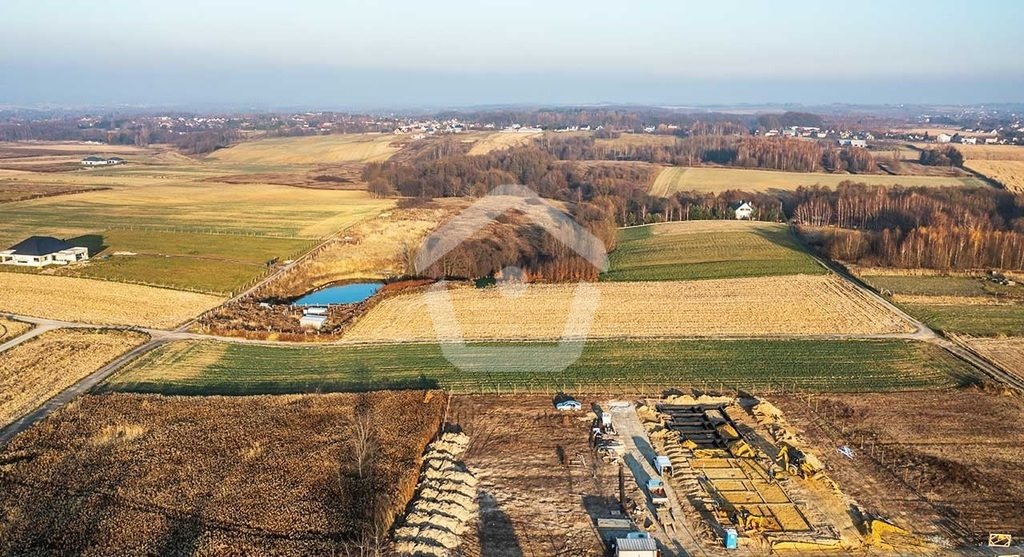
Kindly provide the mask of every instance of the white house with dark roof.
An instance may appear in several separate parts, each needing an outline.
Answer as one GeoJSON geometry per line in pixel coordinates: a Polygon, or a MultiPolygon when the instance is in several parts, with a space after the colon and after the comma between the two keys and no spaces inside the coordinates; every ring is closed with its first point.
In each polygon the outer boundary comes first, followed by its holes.
{"type": "Polygon", "coordinates": [[[127,161],[120,157],[112,157],[106,158],[93,155],[81,159],[80,164],[84,166],[101,166],[118,165],[126,163],[127,161]]]}
{"type": "Polygon", "coordinates": [[[734,209],[736,220],[752,220],[755,211],[755,207],[750,202],[742,201],[734,209]]]}
{"type": "Polygon", "coordinates": [[[62,240],[46,236],[33,236],[12,246],[6,250],[0,251],[0,264],[36,267],[42,267],[55,264],[60,265],[88,260],[88,248],[84,247],[73,246],[62,240]]]}

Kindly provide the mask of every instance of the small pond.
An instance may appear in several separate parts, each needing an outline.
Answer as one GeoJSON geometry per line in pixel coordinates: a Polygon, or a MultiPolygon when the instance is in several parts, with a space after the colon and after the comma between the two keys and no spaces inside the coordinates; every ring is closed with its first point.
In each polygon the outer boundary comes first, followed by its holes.
{"type": "Polygon", "coordinates": [[[292,303],[296,306],[322,306],[342,304],[352,304],[362,302],[370,297],[382,288],[383,284],[376,282],[369,283],[354,283],[327,287],[307,294],[292,303]]]}

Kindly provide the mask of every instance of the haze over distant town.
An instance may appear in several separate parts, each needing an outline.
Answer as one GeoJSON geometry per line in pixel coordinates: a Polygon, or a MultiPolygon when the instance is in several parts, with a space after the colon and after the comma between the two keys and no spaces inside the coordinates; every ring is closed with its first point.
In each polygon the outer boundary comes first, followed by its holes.
{"type": "Polygon", "coordinates": [[[540,2],[401,1],[380,3],[354,1],[298,0],[284,10],[272,3],[126,0],[104,1],[100,18],[95,5],[54,0],[9,0],[4,3],[5,32],[0,37],[0,104],[198,106],[339,109],[429,108],[501,104],[564,104],[599,103],[672,105],[740,103],[983,103],[1020,101],[1024,83],[1024,35],[1020,32],[1024,3],[1002,0],[971,3],[937,0],[926,3],[865,0],[854,4],[805,0],[772,3],[743,0],[712,2],[634,2],[626,6],[610,1],[540,2]]]}

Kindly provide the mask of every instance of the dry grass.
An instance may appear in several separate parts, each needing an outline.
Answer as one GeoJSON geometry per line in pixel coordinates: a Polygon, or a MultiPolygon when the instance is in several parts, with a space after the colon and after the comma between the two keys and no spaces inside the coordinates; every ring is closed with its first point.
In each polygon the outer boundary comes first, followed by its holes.
{"type": "Polygon", "coordinates": [[[36,555],[57,553],[71,555],[347,555],[344,541],[355,534],[372,497],[381,512],[380,528],[386,532],[394,513],[401,511],[413,494],[423,449],[437,428],[446,399],[437,392],[426,401],[422,390],[348,395],[229,397],[174,397],[123,395],[86,396],[12,440],[0,457],[0,555],[36,555]],[[359,483],[355,474],[352,443],[356,405],[366,408],[377,449],[366,483],[359,483]]]}
{"type": "MultiPolygon", "coordinates": [[[[800,276],[637,283],[600,283],[592,286],[600,296],[590,331],[582,321],[567,324],[577,285],[531,285],[520,294],[508,294],[501,288],[479,289],[464,286],[451,288],[450,294],[458,327],[466,340],[527,339],[533,340],[561,338],[566,331],[586,332],[588,338],[646,338],[853,335],[864,335],[909,332],[911,326],[836,276],[800,276]]],[[[438,339],[424,293],[414,293],[383,300],[349,329],[344,338],[351,341],[434,341],[438,339]]]]}
{"type": "Polygon", "coordinates": [[[912,176],[869,175],[787,172],[778,171],[708,167],[666,167],[658,175],[650,190],[652,195],[667,196],[680,191],[718,192],[733,189],[756,192],[793,191],[799,187],[816,185],[834,187],[844,181],[862,182],[872,185],[935,186],[946,186],[985,185],[979,179],[971,177],[912,176]]]}
{"type": "Polygon", "coordinates": [[[327,164],[353,162],[382,162],[400,150],[401,137],[389,134],[339,134],[335,135],[265,139],[245,143],[213,153],[208,158],[215,161],[231,163],[271,165],[275,164],[294,165],[327,164]]]}
{"type": "Polygon", "coordinates": [[[482,155],[497,151],[528,144],[534,139],[542,135],[543,132],[512,132],[500,131],[488,134],[474,142],[468,153],[470,155],[482,155]]]}
{"type": "Polygon", "coordinates": [[[214,296],[139,285],[113,283],[83,278],[0,272],[0,310],[30,316],[105,325],[130,325],[159,328],[170,328],[222,303],[225,299],[214,296]]]}
{"type": "Polygon", "coordinates": [[[952,145],[964,155],[965,159],[970,161],[981,160],[1020,161],[1024,161],[1024,146],[1014,145],[968,145],[957,144],[952,145]]]}
{"type": "Polygon", "coordinates": [[[6,424],[29,412],[87,375],[146,340],[149,336],[131,332],[82,329],[64,329],[48,332],[14,347],[0,354],[0,424],[6,424]]]}
{"type": "MultiPolygon", "coordinates": [[[[966,167],[979,173],[997,182],[1010,191],[1017,193],[1024,193],[1024,156],[1019,160],[978,160],[970,159],[965,163],[966,167]]],[[[1024,155],[1024,148],[1021,148],[1021,155],[1024,155]]]]}
{"type": "Polygon", "coordinates": [[[611,138],[595,139],[595,146],[607,148],[643,147],[650,146],[658,147],[663,146],[672,146],[678,141],[677,137],[671,135],[651,134],[623,133],[615,138],[611,138]]]}
{"type": "Polygon", "coordinates": [[[266,296],[287,297],[299,295],[318,287],[334,282],[352,279],[382,279],[406,275],[411,270],[407,268],[412,253],[431,231],[463,205],[461,201],[447,200],[427,207],[394,210],[363,222],[347,230],[340,237],[269,285],[261,294],[266,296]]]}
{"type": "Polygon", "coordinates": [[[993,361],[1006,370],[1024,379],[1024,338],[1001,338],[997,339],[985,338],[971,338],[967,341],[971,347],[983,356],[993,361]]]}
{"type": "Polygon", "coordinates": [[[0,342],[4,342],[17,337],[31,329],[33,327],[27,323],[10,319],[4,317],[0,317],[0,342]]]}

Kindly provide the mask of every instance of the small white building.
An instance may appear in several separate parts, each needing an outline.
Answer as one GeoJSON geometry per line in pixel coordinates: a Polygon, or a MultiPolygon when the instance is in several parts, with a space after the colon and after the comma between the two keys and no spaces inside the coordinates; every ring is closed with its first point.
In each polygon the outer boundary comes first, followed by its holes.
{"type": "Polygon", "coordinates": [[[306,328],[321,329],[324,325],[328,318],[326,315],[305,314],[300,317],[299,323],[301,327],[306,328]]]}
{"type": "Polygon", "coordinates": [[[936,136],[936,143],[951,143],[953,136],[945,133],[941,133],[936,136]]]}
{"type": "Polygon", "coordinates": [[[112,157],[106,158],[93,155],[83,158],[80,162],[81,165],[86,166],[108,166],[125,164],[126,160],[120,157],[112,157]]]}
{"type": "Polygon", "coordinates": [[[615,557],[659,557],[660,553],[656,541],[649,534],[641,532],[631,532],[624,538],[617,538],[615,541],[615,557]]]}
{"type": "Polygon", "coordinates": [[[750,203],[745,201],[741,201],[739,205],[734,209],[735,215],[736,220],[751,220],[755,211],[754,206],[750,203]]]}
{"type": "Polygon", "coordinates": [[[838,140],[839,146],[843,147],[847,147],[867,148],[867,141],[863,139],[854,139],[842,139],[838,140]]]}
{"type": "Polygon", "coordinates": [[[0,264],[4,264],[33,267],[42,267],[55,264],[62,265],[89,260],[88,247],[76,247],[56,238],[44,236],[33,236],[0,252],[0,264]]]}

